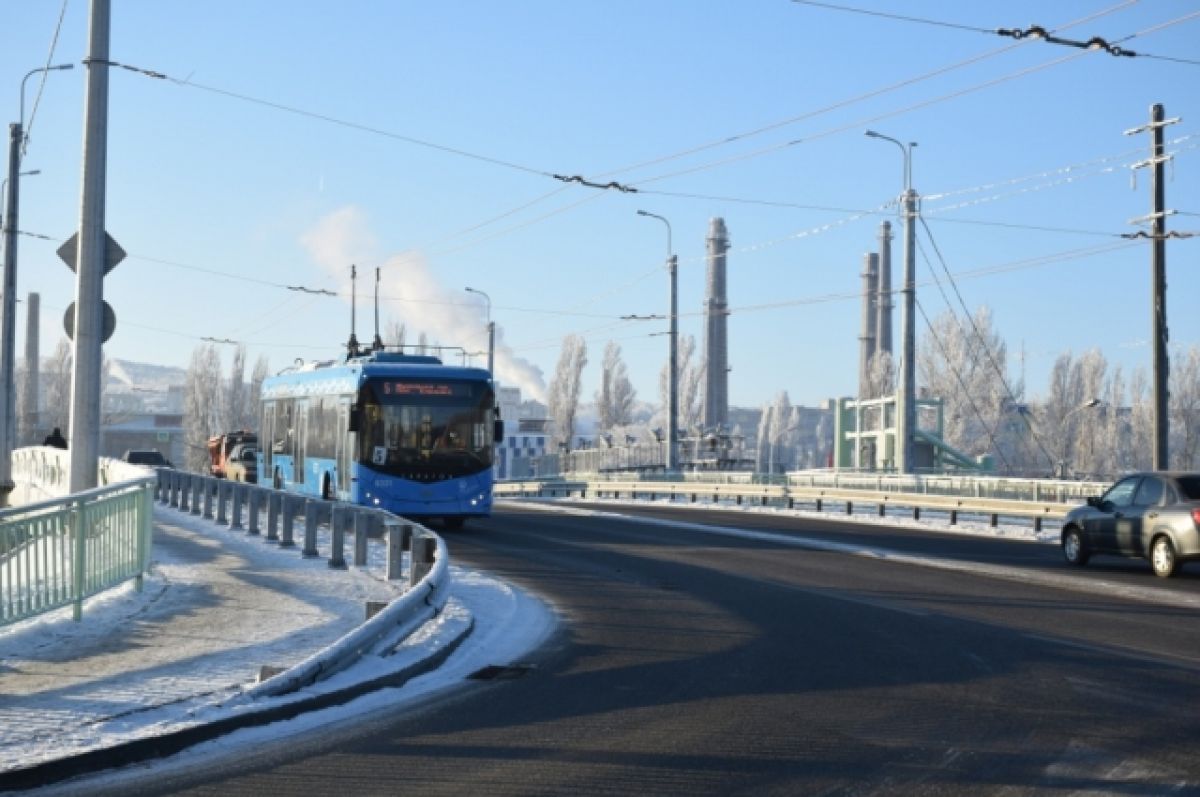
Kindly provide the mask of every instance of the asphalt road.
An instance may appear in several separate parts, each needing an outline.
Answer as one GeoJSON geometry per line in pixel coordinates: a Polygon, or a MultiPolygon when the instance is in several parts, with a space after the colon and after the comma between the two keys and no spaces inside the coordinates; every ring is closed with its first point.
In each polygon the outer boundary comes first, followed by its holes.
{"type": "Polygon", "coordinates": [[[1200,608],[1200,566],[1186,566],[1180,579],[1165,585],[1143,563],[1115,560],[1082,570],[1068,569],[1052,546],[742,514],[712,514],[648,508],[644,514],[773,532],[775,539],[748,539],[611,517],[506,509],[464,531],[446,534],[454,560],[493,571],[550,599],[566,621],[552,642],[494,680],[468,682],[457,696],[414,713],[381,714],[306,742],[261,750],[196,784],[162,782],[162,792],[201,794],[585,794],[1200,794],[1200,608]],[[1003,577],[799,546],[794,541],[814,538],[949,560],[969,568],[980,562],[1003,566],[1003,577]],[[1122,593],[1122,586],[1145,590],[1138,599],[1122,593]]]}

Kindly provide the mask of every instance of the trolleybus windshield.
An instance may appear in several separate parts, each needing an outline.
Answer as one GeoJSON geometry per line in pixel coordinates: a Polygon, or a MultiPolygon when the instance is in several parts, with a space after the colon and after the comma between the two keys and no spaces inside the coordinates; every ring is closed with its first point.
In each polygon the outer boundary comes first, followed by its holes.
{"type": "Polygon", "coordinates": [[[362,413],[358,454],[362,464],[382,473],[424,481],[434,478],[451,478],[480,472],[492,467],[493,457],[494,396],[489,386],[484,382],[383,377],[371,377],[362,388],[360,406],[362,413]]]}

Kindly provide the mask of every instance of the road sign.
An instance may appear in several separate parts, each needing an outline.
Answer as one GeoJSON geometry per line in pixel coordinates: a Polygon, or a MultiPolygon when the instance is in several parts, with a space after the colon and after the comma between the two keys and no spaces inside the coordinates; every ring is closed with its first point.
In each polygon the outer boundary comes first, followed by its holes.
{"type": "MultiPolygon", "coordinates": [[[[103,272],[106,276],[112,269],[126,257],[126,253],[111,236],[105,233],[105,259],[103,272]]],[[[78,233],[74,233],[56,252],[59,256],[74,273],[77,269],[78,233]]]]}
{"type": "MultiPolygon", "coordinates": [[[[106,342],[112,335],[115,330],[115,313],[109,304],[102,300],[102,342],[106,342]]],[[[75,315],[75,302],[72,302],[67,309],[63,320],[66,333],[69,339],[74,339],[75,315]]]]}

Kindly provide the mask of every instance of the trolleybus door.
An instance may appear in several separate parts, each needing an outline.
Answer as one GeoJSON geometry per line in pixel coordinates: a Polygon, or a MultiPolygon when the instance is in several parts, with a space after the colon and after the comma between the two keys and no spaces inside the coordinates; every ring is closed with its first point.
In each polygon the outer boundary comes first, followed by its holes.
{"type": "Polygon", "coordinates": [[[337,488],[343,496],[349,496],[351,487],[350,483],[351,475],[351,462],[353,442],[352,436],[349,431],[350,403],[349,396],[339,400],[337,409],[336,444],[337,488]]]}

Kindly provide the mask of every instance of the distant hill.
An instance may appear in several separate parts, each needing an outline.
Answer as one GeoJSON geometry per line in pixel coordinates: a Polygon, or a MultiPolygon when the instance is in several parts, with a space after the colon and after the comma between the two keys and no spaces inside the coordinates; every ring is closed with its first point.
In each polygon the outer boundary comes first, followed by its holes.
{"type": "Polygon", "coordinates": [[[173,387],[182,387],[186,382],[186,370],[182,368],[134,362],[125,360],[114,359],[109,361],[106,389],[138,389],[164,392],[173,387]]]}

